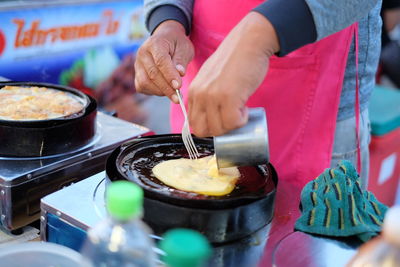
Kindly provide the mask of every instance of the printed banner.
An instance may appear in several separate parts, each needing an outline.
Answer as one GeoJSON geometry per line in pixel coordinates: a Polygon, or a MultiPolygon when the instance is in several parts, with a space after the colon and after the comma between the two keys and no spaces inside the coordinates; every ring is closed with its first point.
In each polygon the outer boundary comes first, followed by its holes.
{"type": "Polygon", "coordinates": [[[32,81],[58,83],[70,85],[79,85],[94,89],[100,82],[105,80],[118,66],[125,55],[135,52],[147,35],[144,25],[142,11],[142,1],[134,1],[114,1],[90,2],[78,4],[59,4],[17,8],[0,10],[0,76],[17,81],[32,81]]]}

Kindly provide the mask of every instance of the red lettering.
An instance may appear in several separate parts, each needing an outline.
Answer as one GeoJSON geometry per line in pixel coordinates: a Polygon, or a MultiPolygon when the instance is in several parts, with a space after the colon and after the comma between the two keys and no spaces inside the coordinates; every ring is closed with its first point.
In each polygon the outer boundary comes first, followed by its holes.
{"type": "Polygon", "coordinates": [[[5,48],[6,44],[6,39],[4,34],[0,29],[0,55],[2,54],[5,48]]]}
{"type": "Polygon", "coordinates": [[[118,31],[119,27],[119,21],[117,20],[113,20],[113,11],[111,10],[105,10],[103,13],[104,18],[105,16],[106,22],[106,32],[105,30],[106,35],[109,35],[114,34],[118,31]]]}
{"type": "Polygon", "coordinates": [[[17,32],[14,44],[15,47],[17,48],[21,46],[21,41],[20,41],[22,33],[23,28],[25,24],[25,20],[21,19],[13,19],[13,21],[16,25],[17,23],[17,32]]]}
{"type": "Polygon", "coordinates": [[[102,25],[106,28],[104,28],[103,34],[109,35],[117,33],[120,24],[118,20],[113,20],[113,11],[111,10],[104,11],[100,22],[91,23],[87,23],[79,25],[73,25],[53,27],[46,29],[41,29],[40,26],[41,20],[36,20],[31,23],[30,28],[25,30],[25,19],[13,19],[13,21],[17,27],[16,35],[14,45],[16,48],[23,47],[39,46],[44,45],[48,42],[67,41],[77,40],[87,38],[94,38],[100,35],[102,25]]]}

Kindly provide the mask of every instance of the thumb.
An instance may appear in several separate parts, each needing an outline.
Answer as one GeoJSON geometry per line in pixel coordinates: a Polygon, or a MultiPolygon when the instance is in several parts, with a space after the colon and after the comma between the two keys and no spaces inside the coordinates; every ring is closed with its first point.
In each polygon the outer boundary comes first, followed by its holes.
{"type": "Polygon", "coordinates": [[[194,54],[193,44],[189,43],[185,45],[177,45],[175,52],[172,58],[176,68],[181,76],[184,76],[186,72],[187,66],[193,58],[194,54]]]}

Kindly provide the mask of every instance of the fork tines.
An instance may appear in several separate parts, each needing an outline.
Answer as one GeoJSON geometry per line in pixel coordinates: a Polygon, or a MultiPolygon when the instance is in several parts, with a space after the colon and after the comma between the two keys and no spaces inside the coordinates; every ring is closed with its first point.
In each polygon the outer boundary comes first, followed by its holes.
{"type": "Polygon", "coordinates": [[[186,132],[188,127],[185,127],[182,131],[182,138],[186,149],[187,149],[189,156],[190,159],[197,159],[199,156],[199,154],[194,142],[194,141],[190,133],[191,132],[186,132]]]}
{"type": "Polygon", "coordinates": [[[199,154],[194,142],[194,141],[190,132],[189,122],[188,121],[186,109],[183,102],[182,97],[179,90],[175,90],[178,97],[179,101],[184,117],[184,124],[182,128],[182,139],[185,147],[189,155],[190,160],[191,159],[197,159],[199,156],[199,154]]]}

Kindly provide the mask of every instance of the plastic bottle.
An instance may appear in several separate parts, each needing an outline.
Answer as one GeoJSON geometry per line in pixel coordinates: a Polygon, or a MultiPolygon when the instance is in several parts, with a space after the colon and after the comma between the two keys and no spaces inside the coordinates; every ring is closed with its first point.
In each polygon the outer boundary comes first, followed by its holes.
{"type": "Polygon", "coordinates": [[[198,232],[193,230],[187,229],[174,229],[167,232],[163,235],[163,240],[159,242],[159,247],[165,254],[161,258],[164,263],[169,267],[198,267],[205,266],[207,260],[210,256],[212,251],[208,241],[205,237],[198,232]]]}
{"type": "Polygon", "coordinates": [[[155,266],[156,260],[156,256],[153,250],[154,245],[152,240],[149,236],[151,232],[149,228],[141,221],[143,197],[143,192],[140,187],[130,182],[124,181],[117,181],[107,187],[106,196],[106,205],[109,216],[94,227],[88,231],[88,236],[86,241],[81,250],[83,256],[89,261],[92,266],[99,267],[122,267],[126,266],[139,267],[151,267],[155,266]]]}
{"type": "Polygon", "coordinates": [[[348,266],[353,267],[382,267],[380,266],[389,267],[396,267],[400,266],[400,206],[396,206],[387,210],[384,220],[382,232],[382,235],[373,239],[362,246],[357,254],[348,266]]]}

